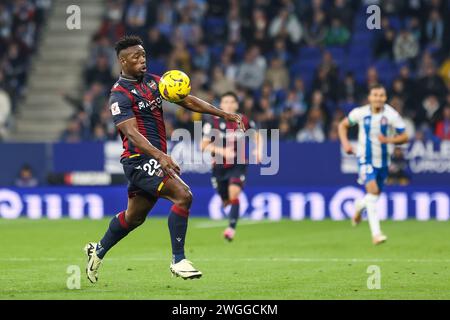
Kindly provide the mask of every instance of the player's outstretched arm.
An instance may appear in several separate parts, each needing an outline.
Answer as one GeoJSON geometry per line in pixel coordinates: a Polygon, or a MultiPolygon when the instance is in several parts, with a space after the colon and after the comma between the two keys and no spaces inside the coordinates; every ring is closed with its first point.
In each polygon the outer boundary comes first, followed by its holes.
{"type": "Polygon", "coordinates": [[[232,113],[228,113],[195,96],[190,95],[186,97],[186,98],[179,102],[177,104],[189,110],[196,112],[202,113],[209,114],[220,117],[228,121],[237,122],[242,130],[246,130],[239,114],[232,113]]]}
{"type": "Polygon", "coordinates": [[[159,163],[164,172],[171,178],[175,178],[175,175],[180,175],[181,170],[177,163],[169,156],[163,152],[152,145],[138,130],[137,123],[135,117],[130,119],[122,122],[117,125],[121,132],[127,136],[128,140],[145,154],[156,159],[159,163]]]}
{"type": "Polygon", "coordinates": [[[381,135],[378,137],[380,142],[384,144],[403,144],[407,142],[409,138],[406,132],[403,132],[401,133],[391,137],[387,137],[383,135],[381,135]]]}
{"type": "Polygon", "coordinates": [[[339,124],[338,129],[339,138],[341,143],[344,150],[347,154],[353,154],[354,152],[348,138],[348,130],[350,126],[350,122],[346,116],[339,124]]]}

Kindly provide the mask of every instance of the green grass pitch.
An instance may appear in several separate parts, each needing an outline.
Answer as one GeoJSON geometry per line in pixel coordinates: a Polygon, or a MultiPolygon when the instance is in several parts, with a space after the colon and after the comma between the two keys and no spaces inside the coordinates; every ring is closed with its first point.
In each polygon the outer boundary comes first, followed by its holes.
{"type": "Polygon", "coordinates": [[[450,256],[449,243],[450,225],[446,222],[391,221],[383,222],[382,226],[389,239],[387,243],[376,247],[371,244],[367,222],[356,228],[351,228],[349,221],[297,221],[263,222],[241,221],[235,242],[227,244],[221,237],[226,222],[194,218],[190,220],[187,241],[187,255],[204,274],[200,280],[184,280],[172,277],[169,271],[170,245],[166,218],[149,218],[144,225],[134,231],[108,253],[100,270],[99,281],[95,286],[89,283],[84,274],[85,258],[82,248],[86,242],[99,239],[103,235],[109,219],[99,220],[0,220],[1,247],[0,252],[0,299],[450,299],[450,256]],[[69,265],[78,265],[81,270],[81,289],[69,290],[66,285],[69,265]],[[367,289],[367,280],[370,275],[366,272],[370,265],[379,266],[381,274],[381,289],[367,289]]]}

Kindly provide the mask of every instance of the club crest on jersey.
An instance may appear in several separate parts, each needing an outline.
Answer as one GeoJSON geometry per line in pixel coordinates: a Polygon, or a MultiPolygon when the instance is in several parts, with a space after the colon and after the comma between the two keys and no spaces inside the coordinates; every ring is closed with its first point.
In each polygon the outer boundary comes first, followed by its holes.
{"type": "Polygon", "coordinates": [[[380,123],[381,121],[381,125],[385,126],[385,124],[386,126],[388,121],[386,117],[382,117],[380,123]]]}
{"type": "Polygon", "coordinates": [[[150,89],[155,90],[156,90],[157,86],[156,82],[153,80],[152,80],[148,82],[147,85],[150,89]]]}
{"type": "Polygon", "coordinates": [[[118,102],[114,102],[110,107],[110,108],[112,115],[119,115],[121,112],[119,105],[119,103],[118,102]]]}

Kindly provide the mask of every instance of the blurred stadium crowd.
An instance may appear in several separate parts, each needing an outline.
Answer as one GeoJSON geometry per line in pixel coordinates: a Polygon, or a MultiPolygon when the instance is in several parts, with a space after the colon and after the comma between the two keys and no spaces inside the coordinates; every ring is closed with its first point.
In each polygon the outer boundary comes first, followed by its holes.
{"type": "Polygon", "coordinates": [[[13,0],[15,1],[2,0],[0,3],[0,142],[9,125],[18,104],[25,95],[27,76],[27,71],[29,67],[31,55],[36,52],[39,37],[47,12],[51,5],[51,0],[13,0]]]}
{"type": "MultiPolygon", "coordinates": [[[[193,94],[217,105],[217,99],[224,91],[235,90],[240,98],[241,111],[258,122],[262,128],[279,128],[282,139],[303,142],[337,141],[337,124],[350,109],[365,102],[367,89],[372,83],[381,82],[388,88],[389,102],[406,118],[409,135],[415,139],[450,139],[450,27],[450,0],[231,0],[107,0],[103,20],[99,29],[93,38],[84,73],[85,89],[79,99],[69,98],[77,110],[60,140],[71,142],[89,140],[115,140],[117,136],[107,104],[108,92],[118,76],[118,68],[113,45],[123,34],[138,34],[144,40],[148,56],[149,71],[160,75],[168,69],[182,69],[191,76],[193,94]],[[366,7],[372,4],[381,6],[381,30],[368,30],[366,7]]],[[[174,128],[193,128],[192,121],[201,119],[200,115],[169,107],[166,111],[166,128],[169,136],[174,128]]],[[[3,79],[0,72],[1,87],[20,73],[21,67],[10,66],[12,48],[1,50],[3,79]]],[[[28,39],[19,31],[4,35],[4,10],[0,9],[0,32],[3,39],[19,34],[28,39]]],[[[30,6],[41,1],[13,0],[15,5],[30,6]]],[[[35,23],[37,31],[40,22],[38,18],[35,23]]],[[[33,40],[28,51],[32,51],[33,40]]]]}

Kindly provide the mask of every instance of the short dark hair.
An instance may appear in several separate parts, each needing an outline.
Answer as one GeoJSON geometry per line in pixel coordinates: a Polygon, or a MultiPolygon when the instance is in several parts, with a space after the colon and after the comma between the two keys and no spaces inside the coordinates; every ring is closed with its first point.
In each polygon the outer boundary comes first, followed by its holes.
{"type": "Polygon", "coordinates": [[[118,57],[121,51],[133,46],[139,45],[143,45],[143,41],[142,40],[139,36],[132,35],[128,35],[123,37],[118,41],[117,41],[115,45],[115,50],[118,57]]]}
{"type": "Polygon", "coordinates": [[[239,102],[239,98],[238,98],[237,94],[231,91],[228,91],[224,93],[220,96],[220,100],[221,102],[224,97],[228,97],[228,96],[232,97],[237,101],[235,102],[239,102]]]}
{"type": "Polygon", "coordinates": [[[372,90],[379,89],[384,89],[386,92],[386,88],[381,84],[377,83],[375,84],[373,84],[369,86],[369,94],[370,94],[372,90]]]}

